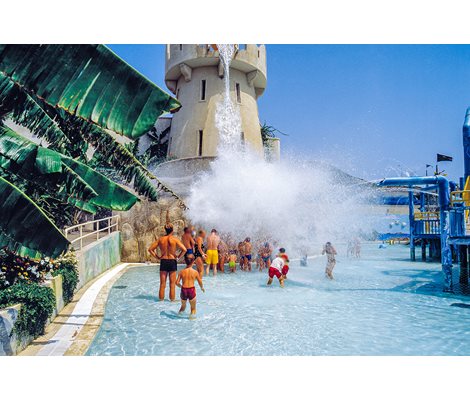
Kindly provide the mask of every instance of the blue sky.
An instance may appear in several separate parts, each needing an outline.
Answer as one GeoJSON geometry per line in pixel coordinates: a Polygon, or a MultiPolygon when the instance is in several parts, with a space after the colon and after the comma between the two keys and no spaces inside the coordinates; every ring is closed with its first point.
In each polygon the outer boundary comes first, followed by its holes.
{"type": "MultiPolygon", "coordinates": [[[[291,154],[323,159],[357,176],[371,179],[398,175],[407,170],[423,175],[426,163],[434,165],[437,152],[453,156],[453,163],[440,163],[440,169],[445,169],[453,180],[463,174],[462,125],[466,109],[470,104],[470,46],[463,45],[267,45],[268,87],[259,101],[260,122],[264,121],[290,136],[281,136],[283,152],[291,154]]],[[[111,49],[162,88],[166,89],[164,82],[164,45],[110,45],[111,49]]]]}

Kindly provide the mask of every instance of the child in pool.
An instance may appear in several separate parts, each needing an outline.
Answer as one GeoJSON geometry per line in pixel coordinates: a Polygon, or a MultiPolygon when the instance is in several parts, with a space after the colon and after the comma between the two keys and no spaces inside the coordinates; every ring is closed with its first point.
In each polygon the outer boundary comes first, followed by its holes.
{"type": "Polygon", "coordinates": [[[205,292],[202,280],[199,273],[192,268],[194,264],[195,259],[193,254],[186,254],[185,257],[186,268],[179,272],[176,281],[176,286],[181,287],[181,307],[178,313],[183,313],[186,308],[186,303],[189,299],[191,309],[190,318],[191,319],[195,318],[196,314],[196,291],[194,282],[197,281],[202,291],[205,292]],[[180,283],[182,280],[182,284],[180,283]]]}
{"type": "Polygon", "coordinates": [[[230,251],[229,257],[228,259],[230,271],[232,273],[234,273],[236,269],[236,265],[237,257],[236,253],[233,249],[232,251],[230,251]]]}
{"type": "Polygon", "coordinates": [[[277,257],[280,257],[284,259],[284,264],[281,270],[283,280],[287,279],[287,274],[289,270],[289,260],[285,252],[286,252],[285,248],[280,247],[277,257]],[[287,257],[282,257],[285,256],[287,257]]]}
{"type": "Polygon", "coordinates": [[[281,255],[281,258],[283,258],[285,263],[283,267],[282,268],[282,277],[285,281],[287,278],[287,274],[289,270],[289,261],[288,257],[285,253],[281,255]]]}
{"type": "Polygon", "coordinates": [[[283,253],[277,257],[271,262],[271,266],[268,270],[269,279],[268,280],[267,285],[271,285],[275,275],[278,279],[281,287],[284,287],[285,274],[289,271],[285,269],[287,261],[287,264],[289,260],[287,254],[283,253]]]}

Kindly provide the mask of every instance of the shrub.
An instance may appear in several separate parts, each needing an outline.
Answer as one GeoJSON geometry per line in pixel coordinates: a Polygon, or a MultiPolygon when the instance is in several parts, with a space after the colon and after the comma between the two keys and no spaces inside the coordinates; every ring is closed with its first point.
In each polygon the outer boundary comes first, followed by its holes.
{"type": "Polygon", "coordinates": [[[54,269],[54,263],[48,258],[44,258],[38,261],[16,255],[15,253],[5,248],[0,249],[0,289],[6,288],[14,285],[18,282],[29,282],[40,283],[44,282],[46,274],[54,269]]]}
{"type": "Polygon", "coordinates": [[[52,273],[54,277],[55,275],[61,274],[63,278],[63,297],[65,304],[69,303],[72,299],[79,280],[78,271],[77,269],[78,261],[74,252],[70,251],[63,256],[54,261],[55,267],[52,273]]]}
{"type": "Polygon", "coordinates": [[[34,338],[44,334],[46,322],[53,312],[55,305],[55,298],[52,289],[47,287],[41,286],[36,283],[20,282],[16,284],[0,291],[0,308],[10,306],[19,303],[23,304],[13,331],[17,333],[18,340],[31,336],[34,338]]]}

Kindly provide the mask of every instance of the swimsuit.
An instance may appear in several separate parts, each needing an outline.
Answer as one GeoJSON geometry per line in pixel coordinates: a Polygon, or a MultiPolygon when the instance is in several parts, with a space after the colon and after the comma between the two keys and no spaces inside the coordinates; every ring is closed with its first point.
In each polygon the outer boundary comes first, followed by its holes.
{"type": "Polygon", "coordinates": [[[196,296],[196,291],[195,287],[187,288],[183,288],[185,287],[181,288],[181,295],[180,293],[181,300],[193,300],[196,296]]]}
{"type": "Polygon", "coordinates": [[[202,244],[201,249],[200,251],[197,243],[195,244],[195,248],[194,252],[195,258],[201,257],[201,258],[203,257],[201,251],[205,250],[204,249],[204,244],[202,244]]]}
{"type": "Polygon", "coordinates": [[[229,263],[228,263],[230,268],[235,268],[236,266],[236,265],[235,261],[229,261],[229,263]]]}
{"type": "Polygon", "coordinates": [[[194,249],[191,248],[187,249],[187,250],[185,254],[185,256],[187,255],[194,254],[193,250],[194,249]]]}
{"type": "Polygon", "coordinates": [[[244,256],[248,261],[251,261],[252,257],[252,255],[250,254],[248,254],[244,256]]]}
{"type": "Polygon", "coordinates": [[[218,251],[209,249],[206,253],[207,257],[206,258],[206,263],[209,265],[213,265],[218,264],[219,259],[218,258],[218,251]]]}
{"type": "Polygon", "coordinates": [[[268,271],[269,277],[270,278],[272,279],[275,275],[278,279],[282,276],[280,271],[276,268],[272,267],[270,267],[268,271]]]}
{"type": "Polygon", "coordinates": [[[271,258],[268,256],[266,257],[261,257],[264,262],[266,262],[271,258]]]}
{"type": "Polygon", "coordinates": [[[288,265],[284,265],[282,268],[282,275],[286,276],[289,270],[289,269],[288,265]]]}
{"type": "Polygon", "coordinates": [[[160,262],[160,271],[163,272],[172,272],[177,271],[177,261],[174,259],[161,259],[160,262]]]}

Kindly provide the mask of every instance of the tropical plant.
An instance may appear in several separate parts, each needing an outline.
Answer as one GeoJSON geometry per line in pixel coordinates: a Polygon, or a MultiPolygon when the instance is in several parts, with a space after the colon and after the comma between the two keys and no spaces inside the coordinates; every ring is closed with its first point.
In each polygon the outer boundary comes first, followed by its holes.
{"type": "Polygon", "coordinates": [[[52,276],[62,275],[63,281],[62,285],[63,291],[63,297],[65,304],[69,303],[72,299],[79,280],[79,276],[77,268],[78,263],[78,259],[73,251],[69,251],[69,252],[59,258],[55,260],[54,265],[55,267],[52,272],[52,276]]]}
{"type": "Polygon", "coordinates": [[[276,138],[276,132],[277,132],[283,135],[288,136],[288,135],[280,131],[272,126],[268,125],[267,125],[265,121],[262,126],[260,123],[261,136],[264,147],[268,143],[269,139],[276,138]]]}
{"type": "Polygon", "coordinates": [[[13,184],[0,177],[0,244],[3,246],[15,251],[20,255],[38,258],[40,253],[55,257],[59,255],[67,249],[69,243],[60,231],[39,206],[13,184]]]}
{"type": "Polygon", "coordinates": [[[0,308],[2,308],[16,304],[21,303],[22,306],[17,320],[15,323],[12,333],[16,333],[19,341],[25,338],[30,337],[36,338],[40,335],[44,334],[45,328],[48,318],[52,315],[55,305],[55,299],[54,294],[51,288],[42,286],[36,283],[26,283],[22,282],[0,291],[0,308]]]}
{"type": "Polygon", "coordinates": [[[21,254],[37,256],[41,253],[57,257],[67,246],[67,241],[54,224],[63,225],[70,221],[75,210],[81,209],[94,214],[102,208],[126,210],[137,201],[136,197],[93,169],[96,165],[89,162],[87,152],[92,149],[103,165],[114,169],[126,183],[132,183],[136,192],[156,201],[159,189],[178,197],[152,174],[113,135],[117,133],[134,140],[152,128],[155,121],[162,112],[173,112],[180,107],[179,102],[164,92],[123,61],[103,45],[0,45],[0,189],[5,188],[9,195],[0,194],[0,245],[16,250],[21,254]],[[27,128],[33,135],[47,142],[46,146],[39,145],[23,137],[1,123],[10,120],[27,128]]]}
{"type": "Polygon", "coordinates": [[[0,290],[14,285],[19,282],[34,283],[43,283],[47,274],[55,269],[58,264],[54,264],[49,258],[44,258],[39,261],[35,261],[25,257],[22,257],[6,249],[0,249],[0,290]]]}

